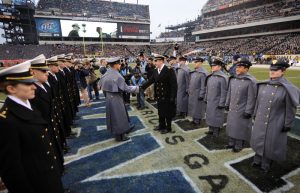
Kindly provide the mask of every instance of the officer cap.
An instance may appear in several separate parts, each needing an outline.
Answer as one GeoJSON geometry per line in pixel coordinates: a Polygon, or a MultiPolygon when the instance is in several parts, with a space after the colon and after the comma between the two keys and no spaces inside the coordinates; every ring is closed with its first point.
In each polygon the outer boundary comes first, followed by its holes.
{"type": "Polygon", "coordinates": [[[169,59],[169,61],[176,60],[176,57],[172,56],[170,56],[169,59]]]}
{"type": "Polygon", "coordinates": [[[30,67],[31,65],[30,61],[27,61],[20,64],[15,65],[4,69],[0,71],[0,82],[11,81],[13,81],[21,83],[32,83],[37,81],[38,80],[34,79],[30,71],[30,67]]]}
{"type": "Polygon", "coordinates": [[[46,64],[46,59],[44,55],[42,54],[31,60],[30,59],[31,67],[29,68],[33,69],[45,71],[48,71],[49,69],[47,65],[46,64]]]}
{"type": "Polygon", "coordinates": [[[192,59],[194,62],[204,62],[206,60],[200,57],[196,57],[192,59]]]}
{"type": "Polygon", "coordinates": [[[156,54],[154,58],[154,60],[164,60],[164,56],[162,55],[160,55],[156,54]]]}
{"type": "Polygon", "coordinates": [[[211,66],[217,66],[215,65],[224,66],[227,64],[224,63],[222,58],[218,57],[213,57],[212,61],[211,66]]]}
{"type": "Polygon", "coordinates": [[[46,60],[48,66],[51,65],[58,66],[58,62],[57,64],[58,59],[57,56],[54,56],[46,60]]]}
{"type": "Polygon", "coordinates": [[[64,54],[59,54],[61,55],[57,55],[58,62],[59,61],[65,61],[65,59],[66,55],[64,54]]]}
{"type": "Polygon", "coordinates": [[[279,59],[275,64],[271,65],[270,69],[271,71],[273,70],[277,71],[278,70],[285,70],[291,66],[283,59],[279,59]]]}
{"type": "Polygon", "coordinates": [[[107,61],[108,65],[112,66],[116,64],[120,64],[121,62],[121,58],[119,57],[115,57],[113,58],[109,58],[107,61]]]}
{"type": "Polygon", "coordinates": [[[237,66],[243,66],[247,68],[249,68],[253,65],[252,64],[247,58],[242,58],[238,61],[237,66]]]}

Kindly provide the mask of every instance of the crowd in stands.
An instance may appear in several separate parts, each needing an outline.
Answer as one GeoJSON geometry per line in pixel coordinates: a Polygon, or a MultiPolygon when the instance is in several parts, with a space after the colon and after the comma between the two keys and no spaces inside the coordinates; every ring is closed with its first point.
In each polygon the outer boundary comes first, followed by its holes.
{"type": "Polygon", "coordinates": [[[51,0],[53,1],[45,0],[40,0],[37,6],[37,14],[43,14],[43,12],[58,15],[56,14],[63,15],[72,15],[76,14],[76,16],[98,17],[105,18],[129,20],[150,20],[149,5],[143,5],[124,3],[107,1],[95,0],[79,0],[81,1],[75,0],[51,0]]]}
{"type": "Polygon", "coordinates": [[[164,32],[160,34],[159,38],[169,38],[180,37],[184,37],[185,33],[185,31],[183,30],[178,30],[180,31],[175,30],[174,31],[164,32]]]}
{"type": "Polygon", "coordinates": [[[246,9],[241,9],[232,12],[211,17],[203,17],[201,22],[199,26],[197,26],[197,30],[210,29],[219,27],[223,27],[231,25],[235,25],[248,23],[280,17],[284,17],[296,15],[300,12],[300,0],[296,0],[286,1],[285,0],[278,2],[264,5],[246,9]]]}
{"type": "MultiPolygon", "coordinates": [[[[192,44],[184,43],[180,44],[179,49],[177,53],[185,54],[196,49],[202,49],[207,53],[211,50],[228,55],[233,55],[237,53],[248,55],[259,55],[264,54],[271,55],[300,54],[300,33],[292,33],[294,34],[289,34],[266,36],[247,38],[211,41],[192,44]]],[[[48,45],[44,45],[0,45],[0,60],[25,59],[32,58],[35,56],[43,53],[48,57],[62,53],[73,53],[79,55],[83,55],[83,45],[70,45],[60,44],[48,45]]],[[[104,57],[123,56],[130,56],[128,57],[137,56],[140,52],[144,52],[147,55],[154,53],[160,54],[173,55],[174,47],[174,43],[162,44],[138,45],[131,45],[105,44],[102,53],[102,47],[99,45],[86,45],[86,54],[91,55],[100,55],[104,57]]]]}

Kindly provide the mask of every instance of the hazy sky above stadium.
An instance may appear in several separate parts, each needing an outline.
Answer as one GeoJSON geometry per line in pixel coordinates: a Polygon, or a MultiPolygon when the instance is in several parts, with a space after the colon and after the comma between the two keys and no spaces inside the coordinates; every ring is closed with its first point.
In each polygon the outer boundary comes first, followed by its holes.
{"type": "MultiPolygon", "coordinates": [[[[152,35],[151,38],[156,38],[160,33],[160,32],[165,30],[165,26],[171,25],[175,25],[186,21],[195,19],[201,12],[202,8],[207,1],[208,0],[138,0],[140,5],[141,4],[151,5],[150,6],[151,28],[152,35]],[[160,25],[161,23],[161,27],[157,27],[160,25]]],[[[125,0],[125,2],[130,3],[136,3],[137,0],[125,0]]],[[[124,0],[115,0],[120,2],[124,2],[124,0]]]]}
{"type": "MultiPolygon", "coordinates": [[[[165,26],[174,25],[185,22],[186,21],[195,19],[201,12],[202,8],[207,1],[208,0],[138,0],[139,4],[143,4],[150,5],[151,28],[152,35],[151,36],[152,39],[158,36],[160,33],[165,31],[165,26]],[[157,26],[162,25],[159,27],[157,26]]],[[[137,0],[125,0],[125,2],[130,3],[137,3],[137,0]]],[[[124,2],[124,0],[114,0],[112,1],[124,2]]],[[[3,40],[0,36],[0,45],[3,40]]],[[[4,31],[0,31],[1,35],[4,31]]],[[[38,0],[36,0],[37,4],[38,0]]]]}

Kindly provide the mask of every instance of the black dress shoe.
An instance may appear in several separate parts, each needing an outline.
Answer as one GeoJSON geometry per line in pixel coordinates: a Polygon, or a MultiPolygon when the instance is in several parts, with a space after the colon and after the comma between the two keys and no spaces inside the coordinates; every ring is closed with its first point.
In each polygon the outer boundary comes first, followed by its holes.
{"type": "Polygon", "coordinates": [[[123,134],[119,135],[117,135],[115,139],[116,139],[117,142],[121,142],[129,140],[130,138],[126,136],[123,134]]]}
{"type": "Polygon", "coordinates": [[[254,162],[252,162],[251,165],[251,167],[256,168],[260,168],[261,166],[262,165],[254,162]]]}
{"type": "Polygon", "coordinates": [[[205,132],[205,134],[209,135],[213,135],[213,131],[209,131],[205,132]]]}
{"type": "Polygon", "coordinates": [[[161,130],[160,133],[162,134],[166,134],[170,132],[170,130],[169,130],[163,129],[165,130],[161,130]]]}
{"type": "Polygon", "coordinates": [[[159,131],[164,130],[162,129],[158,126],[157,126],[152,130],[157,131],[159,131]]]}
{"type": "Polygon", "coordinates": [[[225,149],[233,149],[235,147],[232,145],[227,145],[226,144],[225,149]]]}
{"type": "Polygon", "coordinates": [[[237,153],[241,151],[242,149],[233,148],[232,151],[232,152],[237,153]]]}

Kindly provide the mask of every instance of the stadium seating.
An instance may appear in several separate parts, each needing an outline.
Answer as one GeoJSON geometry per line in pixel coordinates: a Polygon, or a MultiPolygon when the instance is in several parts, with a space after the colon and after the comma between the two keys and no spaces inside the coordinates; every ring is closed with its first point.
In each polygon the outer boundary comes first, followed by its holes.
{"type": "MultiPolygon", "coordinates": [[[[289,1],[281,1],[274,3],[265,4],[254,7],[245,8],[223,14],[218,15],[214,16],[202,17],[197,28],[197,30],[211,29],[219,27],[224,27],[230,25],[235,25],[248,23],[277,18],[278,17],[283,17],[292,16],[298,14],[300,10],[300,0],[291,0],[289,1]]],[[[211,1],[214,2],[216,1],[211,1]]]]}
{"type": "Polygon", "coordinates": [[[112,18],[116,18],[126,20],[150,20],[149,6],[145,5],[141,5],[125,3],[113,2],[108,1],[92,0],[60,0],[40,0],[37,7],[37,13],[42,15],[44,11],[45,14],[49,13],[57,15],[86,16],[91,17],[112,18]]]}

